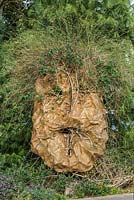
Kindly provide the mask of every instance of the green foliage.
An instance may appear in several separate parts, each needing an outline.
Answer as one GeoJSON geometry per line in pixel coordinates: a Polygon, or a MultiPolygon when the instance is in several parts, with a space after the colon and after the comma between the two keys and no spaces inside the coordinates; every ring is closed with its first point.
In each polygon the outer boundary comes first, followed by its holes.
{"type": "MultiPolygon", "coordinates": [[[[77,73],[78,77],[79,92],[99,92],[103,98],[106,107],[116,111],[116,118],[120,124],[122,119],[131,121],[133,117],[133,113],[134,103],[133,98],[134,94],[133,89],[133,67],[134,65],[133,48],[129,41],[123,39],[129,37],[133,43],[134,39],[132,30],[134,26],[133,9],[128,0],[107,0],[103,1],[75,0],[36,0],[31,8],[24,10],[21,0],[9,1],[4,1],[3,16],[0,20],[0,43],[22,31],[24,32],[18,35],[16,39],[12,39],[0,46],[0,109],[1,113],[0,120],[0,147],[1,151],[0,158],[0,171],[8,177],[13,186],[8,199],[40,199],[65,200],[64,194],[66,187],[70,186],[72,182],[76,182],[75,193],[76,197],[93,196],[113,194],[121,191],[109,187],[106,182],[99,184],[83,179],[71,174],[58,174],[52,170],[47,168],[44,163],[29,153],[32,128],[32,120],[34,100],[35,93],[34,84],[38,77],[43,77],[48,74],[55,75],[60,68],[66,72],[77,73]],[[24,31],[30,28],[31,30],[24,31]]],[[[134,131],[132,125],[127,131],[125,126],[117,133],[110,132],[110,136],[107,154],[110,159],[110,167],[105,172],[105,164],[109,164],[108,160],[102,162],[103,167],[97,170],[97,179],[108,179],[112,176],[117,176],[121,174],[130,174],[132,170],[133,150],[133,135],[134,131]]],[[[62,94],[61,87],[54,82],[52,95],[62,94]]],[[[43,97],[39,94],[37,98],[40,103],[43,97]]],[[[89,174],[95,178],[95,169],[89,174]]]]}
{"type": "MultiPolygon", "coordinates": [[[[10,1],[6,0],[4,1],[2,0],[1,2],[2,6],[1,4],[0,6],[2,10],[2,16],[4,23],[5,30],[4,28],[3,33],[3,39],[9,39],[11,37],[16,35],[17,33],[18,24],[23,20],[24,16],[24,10],[23,1],[21,0],[16,0],[10,1]]],[[[1,24],[0,26],[1,28],[1,24]]]]}
{"type": "Polygon", "coordinates": [[[17,196],[17,199],[20,198],[23,200],[45,200],[43,199],[48,200],[66,200],[66,199],[63,195],[57,194],[56,195],[53,191],[49,190],[46,190],[42,188],[36,188],[36,189],[29,191],[25,189],[25,190],[21,192],[21,194],[17,196]]]}
{"type": "Polygon", "coordinates": [[[97,60],[97,64],[96,67],[98,74],[98,82],[99,88],[101,88],[105,102],[106,107],[108,108],[112,108],[115,110],[119,110],[118,108],[120,100],[120,98],[123,98],[124,94],[124,90],[125,86],[123,85],[123,81],[119,78],[121,77],[119,69],[115,61],[109,61],[106,64],[102,62],[97,60]],[[123,92],[122,90],[123,88],[123,92]],[[118,89],[118,93],[117,91],[118,89]],[[116,98],[116,102],[115,100],[116,98]]]}
{"type": "MultiPolygon", "coordinates": [[[[123,134],[123,138],[122,145],[126,147],[127,150],[132,150],[134,147],[134,137],[133,136],[134,132],[134,128],[132,128],[134,127],[130,128],[130,130],[124,131],[123,134]]],[[[131,158],[131,154],[130,152],[130,156],[131,158]]]]}
{"type": "Polygon", "coordinates": [[[4,21],[1,17],[0,20],[0,45],[3,41],[4,36],[6,29],[6,25],[5,27],[4,21]]]}
{"type": "MultiPolygon", "coordinates": [[[[133,4],[128,0],[123,1],[123,0],[118,1],[113,0],[97,1],[92,0],[90,1],[86,0],[86,1],[77,0],[59,1],[35,0],[29,8],[25,9],[24,5],[22,0],[7,1],[7,0],[3,2],[3,10],[2,15],[4,20],[5,20],[4,24],[5,28],[4,33],[4,39],[8,39],[9,37],[14,36],[18,33],[30,28],[38,30],[45,29],[47,28],[50,32],[50,34],[55,34],[55,30],[65,35],[67,42],[72,36],[76,42],[81,38],[87,41],[92,40],[92,38],[99,38],[103,36],[110,37],[117,39],[125,37],[129,37],[133,44],[134,38],[133,31],[134,25],[133,10],[133,4]]],[[[4,27],[1,24],[0,27],[4,27]]]]}
{"type": "Polygon", "coordinates": [[[34,91],[31,86],[26,88],[25,92],[23,94],[24,89],[24,85],[26,84],[24,79],[19,82],[19,79],[15,79],[12,75],[12,71],[16,65],[13,55],[11,57],[10,50],[2,49],[1,48],[2,54],[1,53],[2,61],[2,65],[0,71],[1,88],[0,89],[0,100],[1,102],[0,107],[1,111],[0,124],[0,144],[1,152],[9,153],[16,152],[24,153],[25,150],[21,147],[19,146],[23,144],[23,147],[29,143],[32,124],[31,118],[32,114],[34,94],[34,91]],[[23,134],[25,134],[25,138],[23,134]]]}
{"type": "Polygon", "coordinates": [[[62,88],[61,90],[60,86],[57,85],[53,87],[54,92],[60,94],[62,94],[62,88]]]}
{"type": "Polygon", "coordinates": [[[92,68],[90,63],[89,68],[89,81],[88,88],[96,88],[97,92],[99,90],[103,97],[103,101],[106,106],[107,110],[114,110],[115,116],[115,118],[121,126],[121,121],[129,121],[133,120],[132,113],[131,115],[134,106],[133,95],[133,88],[132,84],[133,80],[133,71],[132,67],[134,63],[133,56],[131,56],[132,51],[133,53],[133,48],[131,44],[129,42],[129,48],[127,47],[128,41],[124,41],[119,44],[114,41],[110,40],[106,40],[104,45],[104,41],[100,42],[98,47],[96,43],[96,53],[94,53],[90,48],[89,51],[92,62],[95,66],[95,68],[92,68]]]}
{"type": "Polygon", "coordinates": [[[17,93],[16,97],[20,101],[15,102],[15,99],[11,99],[11,95],[14,95],[14,91],[11,89],[13,89],[11,84],[9,87],[5,87],[5,90],[2,91],[3,99],[3,104],[1,108],[1,112],[3,113],[3,117],[2,115],[1,120],[0,130],[1,136],[0,134],[1,139],[0,141],[1,151],[8,152],[13,152],[13,151],[22,153],[21,152],[25,150],[23,150],[22,145],[26,147],[29,142],[30,138],[30,134],[32,126],[31,118],[32,114],[32,104],[31,100],[32,98],[32,102],[34,97],[30,90],[29,94],[28,91],[25,95],[17,93]],[[25,133],[25,138],[24,136],[25,133]]]}
{"type": "MultiPolygon", "coordinates": [[[[32,119],[34,100],[34,84],[36,79],[41,76],[42,77],[49,73],[54,75],[61,68],[66,71],[74,73],[77,71],[79,86],[81,91],[86,90],[87,92],[92,91],[98,91],[103,97],[104,103],[108,109],[116,110],[116,118],[120,123],[120,118],[125,118],[122,120],[127,120],[133,107],[132,102],[132,94],[131,90],[132,86],[129,86],[127,82],[131,80],[132,72],[129,79],[123,79],[124,70],[133,71],[133,54],[128,50],[132,48],[127,42],[121,45],[110,42],[109,40],[103,41],[103,46],[98,40],[98,44],[93,42],[86,46],[82,43],[75,44],[73,42],[69,44],[59,39],[47,35],[48,32],[37,32],[29,31],[19,36],[16,40],[8,43],[0,49],[1,53],[0,55],[1,61],[0,79],[1,83],[0,94],[0,106],[1,112],[0,123],[0,147],[2,152],[12,154],[13,152],[23,154],[30,148],[30,141],[32,129],[32,119]],[[126,62],[126,52],[129,58],[129,62],[126,62]],[[82,76],[81,73],[82,70],[84,74],[84,81],[82,76]],[[127,49],[124,49],[125,45],[129,45],[127,49]],[[118,50],[118,56],[116,55],[118,50]],[[120,69],[122,66],[122,72],[120,69]]],[[[53,95],[57,93],[61,94],[62,92],[57,83],[53,83],[54,87],[51,93],[53,95]]],[[[42,101],[42,96],[38,96],[38,100],[42,101]]]]}
{"type": "Polygon", "coordinates": [[[54,190],[54,187],[58,193],[60,193],[64,194],[66,186],[70,184],[72,180],[72,177],[70,176],[65,175],[67,174],[61,174],[60,176],[55,179],[51,180],[54,182],[50,183],[53,185],[51,186],[54,190]]]}
{"type": "Polygon", "coordinates": [[[40,66],[39,72],[41,76],[44,76],[48,74],[48,73],[55,74],[56,72],[56,68],[55,67],[43,66],[41,68],[40,66]]]}
{"type": "Polygon", "coordinates": [[[55,27],[60,30],[64,31],[68,39],[69,35],[74,35],[74,38],[83,37],[85,41],[86,37],[91,39],[93,33],[96,37],[100,37],[103,35],[110,37],[116,38],[116,39],[120,37],[129,36],[132,41],[133,39],[133,31],[134,24],[133,15],[133,11],[131,3],[129,0],[124,1],[122,0],[118,1],[112,0],[98,1],[100,0],[94,1],[75,1],[77,0],[71,1],[72,0],[66,1],[49,1],[45,0],[39,1],[41,0],[36,0],[32,7],[28,10],[29,22],[29,26],[37,28],[40,27],[51,27],[51,31],[55,27]]]}
{"type": "Polygon", "coordinates": [[[75,189],[75,193],[78,198],[82,198],[86,196],[101,196],[109,194],[115,194],[119,192],[118,189],[113,189],[109,187],[104,183],[98,184],[94,182],[85,181],[83,180],[82,182],[77,185],[76,185],[75,189]]]}
{"type": "Polygon", "coordinates": [[[40,69],[40,74],[45,75],[48,73],[48,72],[53,74],[56,73],[56,68],[60,67],[62,65],[66,70],[70,69],[74,69],[82,67],[83,63],[82,58],[76,51],[75,49],[71,47],[72,46],[68,44],[63,47],[59,48],[55,48],[47,50],[39,60],[40,64],[44,66],[41,66],[40,69]]]}
{"type": "MultiPolygon", "coordinates": [[[[23,157],[23,158],[19,155],[14,154],[10,155],[8,154],[4,154],[6,155],[0,155],[1,164],[0,165],[0,169],[1,173],[10,178],[8,181],[12,186],[12,190],[8,192],[10,196],[10,199],[29,199],[33,200],[40,199],[44,200],[45,199],[60,200],[64,200],[66,199],[64,195],[61,195],[64,193],[65,187],[69,180],[65,175],[58,176],[54,175],[52,170],[48,170],[45,166],[43,162],[36,158],[31,158],[28,162],[29,156],[27,153],[27,157],[23,157]]],[[[1,174],[0,175],[0,181],[1,179],[1,174]]],[[[4,191],[3,194],[1,195],[4,195],[4,191]]]]}
{"type": "Polygon", "coordinates": [[[43,199],[64,200],[66,199],[64,195],[65,191],[68,187],[72,189],[72,193],[68,194],[71,197],[78,198],[82,198],[86,196],[99,196],[110,194],[114,194],[122,192],[122,190],[114,188],[109,186],[111,180],[108,176],[114,175],[115,177],[122,174],[122,170],[124,169],[126,174],[130,172],[133,168],[132,164],[133,156],[132,152],[123,145],[119,150],[117,147],[112,148],[110,147],[107,152],[107,157],[105,154],[105,160],[101,162],[101,160],[96,163],[96,168],[92,169],[91,172],[83,174],[84,178],[82,178],[74,174],[66,173],[60,173],[58,174],[52,170],[47,168],[44,164],[39,158],[35,157],[29,152],[26,156],[21,156],[16,154],[8,155],[10,154],[2,155],[1,153],[0,158],[1,162],[0,163],[0,180],[4,180],[1,178],[1,174],[3,174],[5,180],[12,186],[10,191],[7,186],[2,186],[8,188],[1,188],[0,194],[4,195],[7,191],[10,199],[39,199],[37,198],[43,199]],[[89,177],[93,177],[97,179],[97,181],[88,181],[89,177]],[[102,171],[103,168],[109,171],[102,171]],[[104,167],[107,162],[107,168],[104,167]],[[101,169],[101,165],[103,166],[101,169]]]}
{"type": "Polygon", "coordinates": [[[81,55],[76,52],[75,51],[70,45],[67,45],[65,51],[65,55],[62,55],[64,56],[60,59],[63,59],[64,64],[65,62],[65,67],[68,68],[73,68],[74,66],[74,69],[79,68],[81,68],[83,64],[83,61],[81,55]]]}
{"type": "Polygon", "coordinates": [[[0,162],[1,160],[0,165],[0,169],[3,170],[6,168],[10,168],[15,166],[15,167],[19,166],[22,162],[23,161],[23,157],[21,157],[21,156],[14,153],[10,154],[3,154],[5,155],[0,154],[0,162]]]}
{"type": "MultiPolygon", "coordinates": [[[[7,153],[11,153],[13,152],[22,154],[23,153],[30,148],[30,142],[32,127],[32,119],[34,99],[34,84],[37,77],[46,75],[47,73],[54,74],[56,73],[57,68],[65,62],[65,66],[74,69],[81,61],[81,59],[75,51],[70,49],[66,49],[66,47],[60,48],[49,49],[42,52],[37,59],[36,64],[33,65],[33,55],[37,52],[36,48],[40,48],[42,42],[42,38],[36,43],[36,39],[34,44],[32,39],[31,34],[24,34],[24,37],[21,36],[11,43],[9,42],[7,46],[6,45],[1,48],[1,55],[0,53],[1,60],[0,79],[1,83],[0,94],[0,107],[1,111],[0,124],[0,147],[2,152],[7,153]],[[29,47],[31,52],[31,60],[29,60],[29,47]],[[72,53],[72,57],[68,57],[68,51],[72,53]],[[16,62],[21,63],[17,68],[16,62]],[[23,63],[22,63],[21,59],[25,56],[23,63]],[[73,61],[71,60],[73,56],[73,61]]],[[[57,93],[61,93],[60,89],[57,87],[53,89],[57,93]]],[[[39,97],[39,101],[41,101],[42,97],[39,97]]],[[[44,37],[44,32],[41,36],[44,37]]],[[[47,43],[49,37],[47,37],[47,43]]],[[[36,38],[37,35],[33,36],[36,38]]]]}

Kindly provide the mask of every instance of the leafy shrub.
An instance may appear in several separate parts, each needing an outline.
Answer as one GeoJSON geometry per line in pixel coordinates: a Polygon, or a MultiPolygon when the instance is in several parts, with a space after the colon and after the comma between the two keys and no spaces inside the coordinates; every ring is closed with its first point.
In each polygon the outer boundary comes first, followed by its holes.
{"type": "Polygon", "coordinates": [[[47,50],[42,56],[39,60],[39,61],[41,65],[43,64],[43,66],[40,67],[40,72],[44,74],[46,74],[48,72],[52,73],[52,74],[56,72],[56,68],[61,66],[63,65],[65,69],[72,69],[77,67],[78,68],[82,67],[83,63],[82,58],[76,51],[74,48],[72,48],[70,44],[67,44],[67,45],[61,48],[55,48],[47,50]]]}
{"type": "Polygon", "coordinates": [[[56,68],[55,67],[43,66],[41,68],[40,66],[39,73],[41,76],[44,76],[48,73],[55,74],[56,72],[56,68]]]}
{"type": "Polygon", "coordinates": [[[105,183],[101,184],[98,184],[94,182],[84,181],[82,181],[82,182],[77,185],[76,185],[75,189],[75,193],[78,198],[82,198],[86,196],[88,197],[89,196],[101,196],[106,195],[112,193],[113,193],[113,194],[118,192],[118,190],[114,190],[106,185],[105,183]]]}
{"type": "Polygon", "coordinates": [[[2,155],[1,153],[0,156],[0,162],[1,160],[0,165],[0,169],[3,170],[6,168],[11,168],[11,167],[20,165],[22,163],[23,159],[20,155],[16,155],[15,153],[10,154],[12,155],[6,154],[2,155]]]}
{"type": "Polygon", "coordinates": [[[98,82],[99,88],[101,88],[102,93],[105,100],[105,104],[107,108],[112,108],[115,110],[119,110],[118,105],[119,107],[120,99],[122,99],[124,96],[124,90],[125,86],[123,85],[124,83],[122,79],[121,80],[121,76],[119,68],[114,60],[110,60],[112,61],[108,61],[108,63],[104,63],[100,61],[97,61],[97,65],[96,66],[98,74],[97,76],[98,78],[98,82]],[[115,100],[116,98],[116,102],[115,100]]]}
{"type": "Polygon", "coordinates": [[[28,20],[29,27],[37,28],[41,27],[43,28],[47,28],[51,30],[57,28],[61,32],[65,32],[67,40],[70,36],[76,38],[84,38],[84,40],[92,38],[93,34],[98,38],[104,35],[111,38],[112,37],[117,39],[122,38],[126,36],[129,36],[133,42],[133,31],[134,23],[132,11],[133,11],[133,5],[131,5],[130,1],[123,1],[117,2],[113,0],[109,1],[87,1],[89,0],[81,1],[75,1],[77,0],[71,1],[72,0],[66,1],[54,1],[54,2],[46,0],[41,0],[43,1],[36,0],[33,5],[28,11],[29,21],[28,20]],[[131,7],[131,12],[129,11],[131,7]]]}
{"type": "MultiPolygon", "coordinates": [[[[51,37],[48,33],[41,32],[39,35],[37,32],[30,31],[23,34],[13,41],[8,43],[2,47],[0,57],[2,66],[0,72],[1,79],[0,98],[0,107],[1,111],[0,124],[0,146],[2,153],[10,153],[14,152],[21,155],[26,153],[30,147],[30,142],[32,127],[32,118],[34,103],[34,97],[35,93],[34,86],[35,81],[38,77],[42,77],[49,73],[54,76],[55,74],[60,68],[67,72],[75,73],[77,72],[79,87],[79,91],[87,91],[85,92],[95,91],[100,93],[107,108],[107,109],[116,111],[116,120],[120,123],[120,117],[128,116],[132,106],[131,102],[132,94],[126,80],[123,81],[120,67],[124,65],[127,67],[128,63],[125,64],[125,57],[126,51],[131,59],[132,55],[126,50],[121,50],[120,45],[113,42],[109,43],[109,41],[102,45],[102,41],[95,44],[94,42],[86,46],[82,43],[78,43],[76,47],[76,42],[65,42],[60,39],[57,42],[56,38],[51,37]],[[120,60],[117,57],[117,48],[119,46],[120,60]],[[115,55],[113,56],[115,50],[115,55]]],[[[60,89],[56,82],[52,92],[52,95],[57,93],[62,94],[61,87],[60,89]]],[[[38,100],[42,101],[42,96],[38,95],[38,100]]],[[[133,66],[133,59],[130,64],[133,66]]]]}

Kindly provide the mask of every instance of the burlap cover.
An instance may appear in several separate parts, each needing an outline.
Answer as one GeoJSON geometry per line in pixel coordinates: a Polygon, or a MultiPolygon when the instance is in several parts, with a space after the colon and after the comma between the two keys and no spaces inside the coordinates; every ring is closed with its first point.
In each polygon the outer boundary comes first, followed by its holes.
{"type": "Polygon", "coordinates": [[[101,99],[97,93],[85,93],[80,91],[78,87],[78,83],[74,75],[72,75],[62,72],[58,72],[54,75],[49,74],[42,78],[37,79],[35,85],[36,91],[36,95],[34,107],[33,122],[33,130],[31,142],[32,144],[32,151],[40,156],[45,162],[45,164],[59,172],[71,171],[75,171],[82,172],[87,171],[91,169],[97,157],[103,154],[105,149],[105,144],[108,138],[107,133],[107,122],[105,116],[105,110],[101,99]]]}

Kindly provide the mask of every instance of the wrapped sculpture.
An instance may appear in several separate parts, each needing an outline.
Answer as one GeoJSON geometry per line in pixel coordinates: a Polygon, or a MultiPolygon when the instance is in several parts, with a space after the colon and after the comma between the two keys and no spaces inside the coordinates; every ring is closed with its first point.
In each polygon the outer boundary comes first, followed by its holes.
{"type": "Polygon", "coordinates": [[[64,71],[60,71],[55,74],[48,74],[42,78],[38,78],[35,84],[36,91],[36,95],[34,107],[33,122],[33,130],[31,142],[32,144],[32,151],[40,156],[45,162],[45,164],[59,172],[72,171],[76,171],[81,172],[88,171],[92,168],[95,161],[97,157],[103,154],[105,149],[105,144],[108,138],[107,133],[107,123],[105,115],[105,109],[100,96],[96,93],[85,93],[80,91],[78,87],[78,82],[75,76],[68,73],[64,71]]]}

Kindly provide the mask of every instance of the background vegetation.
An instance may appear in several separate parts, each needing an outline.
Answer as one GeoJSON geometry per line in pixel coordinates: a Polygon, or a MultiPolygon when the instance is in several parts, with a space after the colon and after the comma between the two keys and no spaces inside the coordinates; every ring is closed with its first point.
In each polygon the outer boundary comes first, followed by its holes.
{"type": "Polygon", "coordinates": [[[134,118],[134,88],[133,84],[134,70],[134,51],[133,47],[134,43],[134,7],[131,1],[125,0],[99,0],[95,1],[91,0],[62,0],[54,1],[42,0],[28,1],[24,2],[20,0],[6,1],[1,0],[0,3],[0,106],[1,113],[0,120],[0,147],[1,151],[0,158],[0,172],[1,189],[0,198],[7,199],[65,199],[64,194],[79,197],[112,194],[123,191],[118,186],[126,187],[131,184],[133,170],[132,165],[133,156],[132,152],[133,148],[134,118]],[[61,65],[61,61],[68,68],[75,66],[82,68],[85,72],[85,77],[80,78],[81,90],[100,92],[107,110],[107,114],[109,125],[109,139],[105,156],[97,161],[94,168],[89,173],[79,174],[75,173],[59,174],[47,168],[40,159],[31,153],[30,148],[30,141],[32,129],[32,123],[31,118],[33,113],[34,93],[34,83],[37,78],[46,74],[49,70],[53,71],[55,67],[61,65]],[[82,78],[87,81],[85,86],[82,78]]]}

